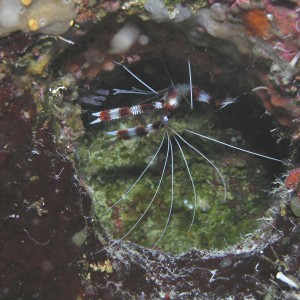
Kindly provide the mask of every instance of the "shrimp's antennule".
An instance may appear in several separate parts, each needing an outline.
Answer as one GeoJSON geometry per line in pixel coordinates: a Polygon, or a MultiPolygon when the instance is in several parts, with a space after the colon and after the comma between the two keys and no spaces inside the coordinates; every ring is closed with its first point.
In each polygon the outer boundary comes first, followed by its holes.
{"type": "Polygon", "coordinates": [[[125,66],[122,64],[115,61],[115,63],[121,66],[131,75],[146,87],[151,91],[156,94],[158,94],[158,92],[156,91],[144,82],[132,72],[125,66]]]}

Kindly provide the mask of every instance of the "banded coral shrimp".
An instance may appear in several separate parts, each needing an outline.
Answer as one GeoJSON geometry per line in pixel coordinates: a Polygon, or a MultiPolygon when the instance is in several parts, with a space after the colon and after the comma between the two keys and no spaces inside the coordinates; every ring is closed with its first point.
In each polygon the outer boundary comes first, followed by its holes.
{"type": "MultiPolygon", "coordinates": [[[[170,92],[170,84],[165,81],[161,83],[165,88],[141,92],[142,83],[131,93],[114,88],[114,92],[120,97],[121,105],[111,104],[100,123],[90,125],[90,134],[87,138],[84,149],[79,150],[82,172],[92,190],[95,201],[95,213],[105,225],[114,238],[127,239],[149,247],[156,246],[167,251],[178,252],[194,247],[207,248],[212,247],[221,248],[238,240],[241,236],[257,227],[253,219],[258,218],[267,211],[271,201],[261,189],[268,189],[271,179],[269,168],[279,168],[283,160],[266,155],[260,158],[245,152],[241,147],[246,148],[246,142],[240,131],[229,125],[224,126],[225,122],[230,122],[230,107],[239,106],[240,100],[222,109],[214,107],[205,101],[196,102],[193,94],[194,107],[191,111],[191,103],[182,98],[178,106],[164,122],[166,109],[154,109],[148,106],[148,113],[133,114],[132,110],[141,108],[132,97],[137,96],[138,102],[154,106],[170,92]],[[149,135],[142,131],[138,134],[146,137],[133,138],[123,141],[116,141],[116,136],[120,134],[120,122],[124,133],[128,133],[128,128],[138,127],[144,130],[150,124],[157,124],[157,128],[149,135]],[[118,119],[118,106],[128,108],[123,110],[123,117],[118,119]],[[278,166],[266,162],[273,159],[278,166]],[[143,101],[141,93],[145,93],[143,101]],[[228,144],[233,143],[233,149],[228,144]]],[[[251,120],[244,120],[250,107],[246,105],[242,116],[233,121],[245,130],[251,120]]],[[[186,95],[187,100],[191,99],[189,79],[187,84],[179,84],[186,95]]],[[[256,133],[260,124],[256,124],[249,140],[255,135],[261,142],[265,137],[256,133]]],[[[205,93],[203,87],[206,80],[202,78],[201,88],[203,97],[212,91],[211,86],[205,93]]],[[[88,122],[97,122],[98,110],[88,122]]],[[[117,72],[123,72],[128,76],[128,71],[121,66],[117,72]]],[[[186,63],[185,78],[189,78],[190,73],[186,63]]],[[[151,69],[153,61],[144,65],[151,69]]],[[[271,136],[264,143],[273,143],[271,136]]],[[[212,94],[214,104],[219,99],[212,94]]],[[[197,79],[193,76],[193,85],[196,86],[197,79]]],[[[226,103],[232,102],[225,94],[226,103]]],[[[248,102],[257,109],[253,100],[248,102]]],[[[255,114],[263,114],[263,108],[255,114]]],[[[257,121],[265,122],[263,117],[257,121]]],[[[168,102],[162,100],[161,105],[168,102]]]]}

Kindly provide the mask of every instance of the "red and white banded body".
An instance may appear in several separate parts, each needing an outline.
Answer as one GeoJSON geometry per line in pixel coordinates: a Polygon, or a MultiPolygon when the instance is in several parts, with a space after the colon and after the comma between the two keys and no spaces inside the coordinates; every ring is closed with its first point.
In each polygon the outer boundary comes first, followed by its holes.
{"type": "MultiPolygon", "coordinates": [[[[92,113],[97,119],[91,122],[91,124],[120,119],[124,117],[142,114],[149,113],[155,110],[162,110],[162,116],[161,120],[144,126],[139,126],[126,129],[107,132],[107,134],[118,137],[119,139],[126,140],[134,137],[138,137],[146,135],[155,131],[162,127],[167,125],[170,116],[179,106],[183,98],[191,95],[196,102],[209,103],[212,101],[212,97],[208,93],[197,87],[191,86],[187,84],[178,84],[158,93],[160,100],[147,104],[147,103],[136,105],[129,107],[123,107],[92,113]],[[192,93],[190,92],[192,87],[192,93]]],[[[233,102],[232,98],[226,98],[225,105],[233,102]]]]}

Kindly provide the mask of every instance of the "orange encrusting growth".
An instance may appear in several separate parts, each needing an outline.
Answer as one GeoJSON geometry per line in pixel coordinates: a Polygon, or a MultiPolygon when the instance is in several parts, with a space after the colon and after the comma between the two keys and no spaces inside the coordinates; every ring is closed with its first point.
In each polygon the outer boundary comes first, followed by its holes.
{"type": "Polygon", "coordinates": [[[21,0],[21,3],[25,6],[29,6],[32,2],[32,0],[21,0]]]}
{"type": "Polygon", "coordinates": [[[249,35],[257,36],[267,38],[270,36],[271,26],[270,22],[267,17],[265,13],[261,10],[255,9],[256,10],[252,10],[246,11],[242,13],[242,17],[246,25],[247,31],[249,35]]]}
{"type": "Polygon", "coordinates": [[[39,24],[37,20],[35,19],[30,19],[28,22],[28,26],[31,31],[37,31],[39,28],[39,24]]]}

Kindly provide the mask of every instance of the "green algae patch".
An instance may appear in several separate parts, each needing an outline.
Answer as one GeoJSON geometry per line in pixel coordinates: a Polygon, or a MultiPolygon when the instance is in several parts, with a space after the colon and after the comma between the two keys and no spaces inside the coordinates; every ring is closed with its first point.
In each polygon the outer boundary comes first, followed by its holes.
{"type": "Polygon", "coordinates": [[[216,125],[214,113],[204,105],[200,105],[192,112],[185,110],[175,112],[170,121],[169,128],[162,128],[157,132],[141,138],[135,138],[128,141],[118,141],[105,132],[131,127],[140,123],[144,124],[159,120],[160,112],[146,116],[134,117],[118,122],[106,122],[87,135],[77,150],[79,161],[79,171],[92,191],[94,202],[94,213],[115,239],[124,238],[147,247],[153,247],[159,241],[156,247],[165,251],[179,253],[195,247],[201,249],[215,248],[221,249],[237,242],[241,237],[254,231],[258,226],[258,219],[264,216],[271,203],[266,192],[270,187],[271,178],[264,164],[264,160],[200,138],[185,131],[185,128],[229,143],[234,140],[233,145],[247,147],[246,143],[239,132],[233,129],[216,125]]]}

